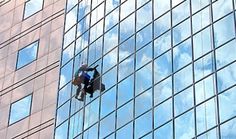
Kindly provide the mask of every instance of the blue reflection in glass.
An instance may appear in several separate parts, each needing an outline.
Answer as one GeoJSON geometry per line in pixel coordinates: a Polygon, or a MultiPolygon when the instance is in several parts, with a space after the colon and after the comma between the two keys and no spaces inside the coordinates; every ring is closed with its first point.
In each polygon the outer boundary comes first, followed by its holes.
{"type": "Polygon", "coordinates": [[[31,107],[31,105],[32,95],[30,95],[26,97],[16,102],[15,102],[11,105],[10,114],[9,121],[9,125],[10,125],[30,115],[31,107]]]}
{"type": "Polygon", "coordinates": [[[30,16],[39,11],[43,8],[43,1],[45,0],[30,0],[26,2],[25,5],[24,15],[24,19],[30,16]]]}
{"type": "Polygon", "coordinates": [[[39,41],[36,41],[20,50],[18,52],[17,66],[16,68],[18,69],[32,62],[33,61],[37,58],[37,53],[38,49],[39,41]]]}

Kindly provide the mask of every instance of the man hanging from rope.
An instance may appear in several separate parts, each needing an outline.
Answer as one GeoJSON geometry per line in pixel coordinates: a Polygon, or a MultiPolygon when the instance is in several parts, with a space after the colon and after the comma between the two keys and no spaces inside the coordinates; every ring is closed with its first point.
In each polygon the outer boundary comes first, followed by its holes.
{"type": "Polygon", "coordinates": [[[75,98],[81,101],[83,101],[84,97],[86,94],[86,92],[90,94],[90,97],[94,97],[93,96],[94,91],[99,90],[104,91],[105,89],[105,85],[100,83],[100,75],[96,68],[98,65],[93,68],[89,68],[87,64],[84,64],[75,72],[74,79],[72,82],[72,84],[78,86],[76,93],[76,94],[75,98]],[[94,71],[93,77],[94,78],[90,80],[90,76],[86,73],[90,71],[94,71]],[[84,85],[83,89],[81,89],[82,84],[84,85]],[[81,96],[80,93],[81,91],[81,96]],[[80,98],[79,97],[80,94],[80,98]]]}
{"type": "Polygon", "coordinates": [[[72,84],[78,86],[76,93],[76,94],[75,98],[81,101],[83,101],[83,99],[86,93],[87,88],[89,84],[90,77],[87,72],[89,71],[93,71],[95,69],[93,68],[89,68],[87,64],[82,64],[80,68],[75,72],[74,79],[72,82],[72,84]],[[82,90],[81,88],[83,83],[84,86],[82,90]],[[81,96],[80,93],[80,91],[81,92],[81,96]],[[79,97],[80,94],[80,98],[79,97]]]}

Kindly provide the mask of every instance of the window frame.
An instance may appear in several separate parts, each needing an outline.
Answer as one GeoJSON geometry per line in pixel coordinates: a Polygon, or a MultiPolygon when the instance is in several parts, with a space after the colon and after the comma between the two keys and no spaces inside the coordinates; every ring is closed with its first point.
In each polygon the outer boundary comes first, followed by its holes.
{"type": "Polygon", "coordinates": [[[23,97],[15,101],[10,104],[9,114],[8,117],[9,117],[8,120],[8,126],[10,126],[19,122],[25,119],[31,115],[32,109],[33,95],[33,93],[30,93],[30,94],[23,97]],[[12,109],[12,105],[28,97],[31,96],[30,105],[29,110],[29,114],[26,116],[20,119],[19,119],[12,123],[10,123],[11,115],[12,115],[11,112],[12,109]]]}
{"type": "Polygon", "coordinates": [[[40,40],[39,39],[35,41],[34,41],[22,48],[18,50],[17,55],[15,67],[15,71],[19,70],[32,63],[38,59],[38,55],[39,49],[40,40]],[[17,67],[19,58],[19,52],[24,49],[37,42],[38,43],[37,48],[36,54],[36,58],[35,59],[20,67],[19,68],[17,67]]]}
{"type": "Polygon", "coordinates": [[[39,12],[43,10],[44,4],[44,0],[41,1],[43,1],[42,4],[42,8],[39,10],[28,16],[25,16],[26,6],[27,3],[31,1],[32,0],[27,0],[24,2],[23,15],[23,19],[21,20],[25,20],[33,16],[39,12]]]}

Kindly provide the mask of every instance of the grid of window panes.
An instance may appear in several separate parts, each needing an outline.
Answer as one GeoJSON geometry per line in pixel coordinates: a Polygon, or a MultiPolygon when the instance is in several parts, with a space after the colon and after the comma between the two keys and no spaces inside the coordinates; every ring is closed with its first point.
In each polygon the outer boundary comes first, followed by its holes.
{"type": "Polygon", "coordinates": [[[83,138],[115,138],[120,139],[129,138],[165,138],[169,139],[196,138],[236,138],[236,100],[236,72],[235,7],[236,2],[232,0],[84,0],[80,1],[74,0],[68,0],[67,5],[64,36],[57,110],[55,137],[60,138],[78,139],[83,138]],[[76,87],[71,85],[73,74],[82,62],[92,67],[98,63],[103,82],[106,86],[106,90],[102,92],[95,92],[93,99],[87,96],[84,102],[77,101],[75,97],[76,87]]]}

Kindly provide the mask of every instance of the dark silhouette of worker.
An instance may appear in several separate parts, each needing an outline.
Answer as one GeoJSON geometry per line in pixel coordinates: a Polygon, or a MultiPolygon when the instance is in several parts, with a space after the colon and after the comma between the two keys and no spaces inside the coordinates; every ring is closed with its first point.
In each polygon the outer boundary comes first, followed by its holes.
{"type": "Polygon", "coordinates": [[[96,68],[98,65],[95,67],[94,68],[94,72],[93,77],[90,81],[88,87],[85,89],[87,89],[86,92],[90,94],[90,97],[93,97],[93,93],[98,90],[102,91],[101,92],[105,90],[105,85],[101,83],[101,78],[99,77],[101,77],[99,73],[96,68]]]}
{"type": "Polygon", "coordinates": [[[75,98],[81,101],[83,101],[84,97],[85,96],[88,85],[89,85],[90,77],[87,72],[89,71],[93,71],[95,69],[93,68],[89,68],[87,64],[82,64],[84,65],[80,65],[82,66],[75,72],[74,79],[72,82],[72,84],[78,86],[76,93],[76,94],[75,98]],[[82,90],[81,88],[83,83],[84,86],[82,90]],[[81,96],[80,94],[81,91],[81,96]],[[80,95],[80,99],[79,97],[80,95]]]}
{"type": "Polygon", "coordinates": [[[83,101],[85,95],[88,93],[90,94],[90,97],[93,97],[93,93],[98,90],[103,91],[105,90],[105,85],[101,83],[101,80],[100,75],[96,68],[98,65],[93,68],[88,68],[87,64],[84,64],[76,71],[74,79],[72,82],[72,84],[78,86],[76,93],[76,94],[75,98],[81,101],[83,101]],[[94,71],[93,76],[93,77],[90,81],[90,76],[86,73],[90,71],[94,71]],[[82,84],[84,85],[83,89],[81,89],[82,84]],[[81,91],[81,96],[80,93],[81,91]],[[80,94],[80,98],[79,97],[80,94]]]}

